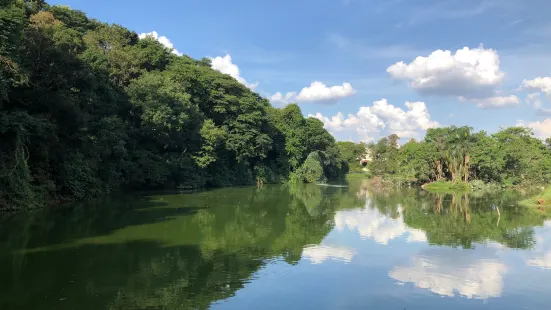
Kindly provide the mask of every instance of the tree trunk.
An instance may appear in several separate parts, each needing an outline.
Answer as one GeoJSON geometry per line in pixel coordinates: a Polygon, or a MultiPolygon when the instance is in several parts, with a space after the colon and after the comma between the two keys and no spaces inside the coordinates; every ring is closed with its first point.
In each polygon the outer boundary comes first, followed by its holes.
{"type": "Polygon", "coordinates": [[[470,155],[467,153],[464,158],[464,182],[468,183],[469,171],[470,155]]]}
{"type": "Polygon", "coordinates": [[[439,160],[436,161],[437,175],[437,180],[438,180],[442,179],[443,171],[442,164],[443,163],[439,160]]]}

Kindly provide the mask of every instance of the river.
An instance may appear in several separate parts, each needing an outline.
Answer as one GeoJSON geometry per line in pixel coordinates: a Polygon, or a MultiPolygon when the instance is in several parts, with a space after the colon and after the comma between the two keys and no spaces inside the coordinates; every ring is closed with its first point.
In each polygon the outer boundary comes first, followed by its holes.
{"type": "Polygon", "coordinates": [[[228,188],[189,193],[116,197],[64,208],[3,216],[0,221],[0,309],[369,309],[418,310],[425,309],[551,309],[551,223],[535,210],[528,210],[517,206],[518,194],[507,192],[499,195],[433,194],[414,189],[390,190],[369,190],[360,182],[351,182],[348,187],[267,185],[262,188],[228,188]]]}

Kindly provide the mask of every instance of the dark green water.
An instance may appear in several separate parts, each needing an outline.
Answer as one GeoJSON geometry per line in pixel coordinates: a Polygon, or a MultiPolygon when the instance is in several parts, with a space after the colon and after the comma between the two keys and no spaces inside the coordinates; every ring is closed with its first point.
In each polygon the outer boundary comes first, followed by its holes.
{"type": "Polygon", "coordinates": [[[517,207],[515,193],[497,196],[439,195],[413,190],[370,192],[357,182],[343,188],[310,185],[302,187],[268,186],[261,188],[230,188],[196,193],[145,197],[125,197],[54,211],[21,214],[0,219],[0,309],[377,309],[551,309],[551,224],[536,212],[517,207]]]}

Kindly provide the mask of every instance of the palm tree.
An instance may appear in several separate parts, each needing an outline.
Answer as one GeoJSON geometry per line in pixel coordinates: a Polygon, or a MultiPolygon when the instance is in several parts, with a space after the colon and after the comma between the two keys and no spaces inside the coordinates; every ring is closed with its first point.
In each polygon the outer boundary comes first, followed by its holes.
{"type": "Polygon", "coordinates": [[[458,128],[451,126],[447,138],[447,146],[445,154],[448,164],[448,169],[452,176],[452,182],[456,184],[458,172],[461,176],[460,179],[468,183],[470,157],[469,153],[473,143],[473,136],[471,135],[472,127],[465,126],[458,128]]]}

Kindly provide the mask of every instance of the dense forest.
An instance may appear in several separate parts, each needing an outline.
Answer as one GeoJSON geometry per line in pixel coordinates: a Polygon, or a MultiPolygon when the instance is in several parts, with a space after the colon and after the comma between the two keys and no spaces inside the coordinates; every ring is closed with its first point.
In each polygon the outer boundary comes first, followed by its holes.
{"type": "Polygon", "coordinates": [[[89,18],[82,12],[62,6],[51,6],[40,0],[0,0],[0,152],[0,209],[30,207],[48,203],[95,197],[120,189],[130,190],[188,188],[253,184],[257,182],[278,183],[291,179],[300,182],[317,182],[342,176],[347,170],[347,161],[342,159],[334,139],[317,119],[304,117],[297,105],[289,105],[282,109],[273,108],[269,102],[234,79],[211,68],[210,58],[196,60],[186,56],[177,56],[153,38],[140,39],[136,33],[117,25],[109,25],[89,18]]]}
{"type": "Polygon", "coordinates": [[[531,130],[523,127],[512,127],[503,129],[491,135],[483,131],[475,132],[469,127],[451,127],[429,129],[423,141],[418,142],[413,139],[403,145],[398,145],[398,135],[391,135],[367,146],[373,159],[368,165],[370,173],[375,176],[380,176],[384,179],[399,180],[421,184],[434,181],[442,181],[447,180],[458,187],[465,187],[468,183],[475,184],[493,184],[501,186],[530,186],[547,184],[551,179],[551,138],[544,142],[534,136],[531,130]]]}

